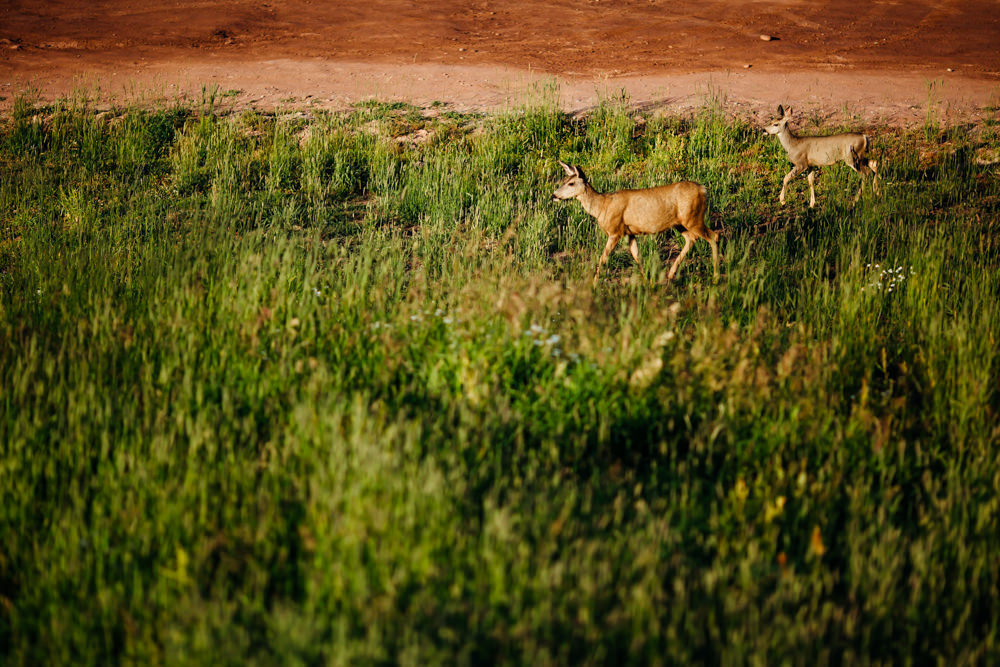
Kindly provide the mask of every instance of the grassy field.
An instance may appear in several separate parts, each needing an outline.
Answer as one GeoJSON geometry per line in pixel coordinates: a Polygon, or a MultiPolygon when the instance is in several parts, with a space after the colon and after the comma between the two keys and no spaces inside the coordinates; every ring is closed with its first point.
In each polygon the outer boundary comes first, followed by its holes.
{"type": "Polygon", "coordinates": [[[805,178],[796,180],[784,208],[776,200],[787,163],[778,142],[709,103],[693,117],[633,113],[612,102],[577,120],[541,105],[486,117],[371,103],[343,113],[225,114],[210,103],[94,114],[82,101],[38,109],[22,99],[0,130],[0,664],[691,664],[963,664],[1000,662],[1000,176],[983,158],[1000,150],[1000,125],[942,126],[931,115],[923,128],[822,127],[799,109],[801,131],[866,130],[880,159],[884,195],[851,204],[858,178],[844,166],[826,168],[817,180],[819,206],[810,211],[805,178]],[[582,165],[601,191],[693,179],[708,186],[712,228],[722,231],[722,277],[712,282],[709,247],[700,241],[673,283],[664,281],[680,235],[641,240],[650,288],[622,245],[595,290],[589,282],[606,237],[576,202],[550,202],[561,160],[582,165]]]}

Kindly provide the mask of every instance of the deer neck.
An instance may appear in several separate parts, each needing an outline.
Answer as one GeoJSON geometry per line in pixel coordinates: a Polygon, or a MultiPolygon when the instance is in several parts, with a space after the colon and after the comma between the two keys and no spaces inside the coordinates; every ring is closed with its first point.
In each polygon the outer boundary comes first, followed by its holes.
{"type": "Polygon", "coordinates": [[[584,192],[577,196],[585,211],[594,218],[600,219],[605,207],[606,195],[600,193],[595,190],[588,184],[586,184],[584,192]]]}
{"type": "Polygon", "coordinates": [[[779,141],[787,153],[791,153],[799,145],[800,141],[799,137],[792,132],[786,125],[777,135],[779,141]]]}

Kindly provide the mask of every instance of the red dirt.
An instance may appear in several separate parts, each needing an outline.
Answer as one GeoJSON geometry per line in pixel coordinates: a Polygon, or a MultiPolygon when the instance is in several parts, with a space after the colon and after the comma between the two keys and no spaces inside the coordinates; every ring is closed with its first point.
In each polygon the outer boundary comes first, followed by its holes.
{"type": "Polygon", "coordinates": [[[534,84],[556,81],[561,105],[569,109],[586,108],[605,96],[627,91],[633,102],[682,107],[699,104],[709,92],[762,114],[781,101],[815,113],[844,111],[905,122],[923,119],[930,100],[972,117],[1000,98],[1000,5],[994,0],[869,0],[771,0],[767,3],[726,0],[511,0],[502,4],[475,0],[372,0],[352,3],[299,0],[265,3],[242,0],[176,0],[144,6],[123,0],[9,0],[0,11],[0,105],[8,108],[17,93],[31,84],[44,100],[68,95],[81,86],[100,98],[133,99],[154,92],[165,96],[192,95],[204,84],[217,85],[238,106],[318,105],[335,108],[364,98],[405,99],[423,105],[439,99],[458,108],[493,109],[523,98],[534,84]]]}

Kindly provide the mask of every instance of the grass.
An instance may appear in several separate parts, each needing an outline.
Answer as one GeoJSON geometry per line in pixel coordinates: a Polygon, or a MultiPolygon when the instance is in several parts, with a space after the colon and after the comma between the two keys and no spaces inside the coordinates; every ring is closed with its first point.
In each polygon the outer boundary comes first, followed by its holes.
{"type": "Polygon", "coordinates": [[[711,107],[691,118],[634,114],[612,102],[579,120],[541,106],[494,116],[432,115],[405,105],[365,104],[345,113],[219,115],[211,105],[94,113],[82,102],[39,108],[22,99],[2,123],[0,161],[0,661],[10,665],[58,663],[407,664],[724,663],[728,664],[991,663],[1000,660],[1000,459],[1000,274],[997,170],[975,162],[977,151],[1000,146],[997,126],[882,129],[875,133],[885,194],[850,205],[857,178],[845,168],[826,168],[817,180],[819,207],[808,210],[805,178],[796,180],[784,208],[775,200],[787,164],[776,141],[711,107]],[[618,249],[596,291],[588,283],[605,238],[577,203],[550,203],[561,160],[582,165],[600,190],[694,178],[709,188],[712,227],[725,231],[723,279],[713,284],[707,245],[698,244],[674,284],[663,284],[679,236],[640,242],[653,288],[645,287],[625,248],[618,249]]]}

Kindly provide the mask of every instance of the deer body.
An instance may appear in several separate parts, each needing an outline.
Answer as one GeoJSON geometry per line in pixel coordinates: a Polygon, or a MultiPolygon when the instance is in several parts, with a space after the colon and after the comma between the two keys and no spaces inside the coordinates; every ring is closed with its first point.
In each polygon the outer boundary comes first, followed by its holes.
{"type": "Polygon", "coordinates": [[[611,193],[598,193],[589,183],[580,168],[560,162],[568,177],[553,194],[553,199],[562,200],[577,198],[587,213],[596,219],[599,226],[609,237],[594,276],[595,284],[608,257],[623,237],[628,237],[630,251],[637,264],[642,268],[636,239],[637,235],[654,234],[675,228],[681,229],[686,243],[668,272],[668,280],[676,276],[680,264],[697,238],[706,239],[712,247],[714,275],[718,277],[718,259],[717,234],[706,227],[707,191],[700,184],[689,181],[644,189],[623,190],[611,193]]]}
{"type": "MultiPolygon", "coordinates": [[[[865,181],[870,173],[873,177],[873,187],[878,194],[879,190],[877,179],[877,161],[866,158],[869,142],[867,135],[854,133],[815,137],[811,136],[797,136],[788,127],[788,123],[792,116],[791,109],[786,110],[780,105],[777,110],[781,117],[777,122],[764,128],[770,134],[776,135],[794,168],[784,178],[779,196],[780,203],[785,204],[785,191],[788,184],[792,179],[810,168],[831,165],[841,161],[861,176],[861,186],[855,198],[855,203],[863,191],[865,181]]],[[[810,188],[810,208],[815,206],[815,193],[814,188],[815,172],[810,171],[807,176],[810,188]]]]}

